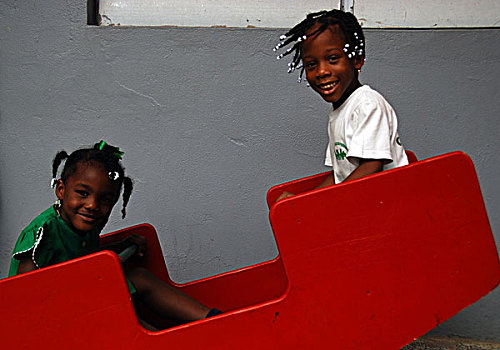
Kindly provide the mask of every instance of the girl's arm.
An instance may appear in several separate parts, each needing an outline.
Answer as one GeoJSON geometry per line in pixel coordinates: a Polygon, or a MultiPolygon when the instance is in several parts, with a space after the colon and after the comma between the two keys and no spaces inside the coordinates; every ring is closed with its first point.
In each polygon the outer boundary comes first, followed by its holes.
{"type": "Polygon", "coordinates": [[[137,253],[140,257],[144,256],[146,249],[146,238],[140,235],[136,234],[128,235],[124,240],[117,242],[108,244],[100,247],[100,250],[110,250],[118,254],[128,247],[132,245],[137,245],[138,248],[137,253]]]}
{"type": "Polygon", "coordinates": [[[36,265],[32,262],[31,255],[32,253],[33,252],[29,251],[19,256],[19,258],[20,262],[18,267],[17,274],[20,274],[35,270],[37,269],[36,265]]]}

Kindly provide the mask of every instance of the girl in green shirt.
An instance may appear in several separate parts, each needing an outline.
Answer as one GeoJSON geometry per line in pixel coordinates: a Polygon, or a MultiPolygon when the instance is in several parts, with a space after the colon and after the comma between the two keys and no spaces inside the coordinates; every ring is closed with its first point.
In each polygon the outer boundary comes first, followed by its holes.
{"type": "MultiPolygon", "coordinates": [[[[64,151],[58,152],[53,162],[53,186],[59,202],[47,209],[36,218],[23,230],[16,243],[12,257],[9,276],[23,273],[73,259],[99,251],[99,235],[107,222],[113,208],[118,200],[122,187],[124,188],[122,216],[125,217],[125,210],[133,188],[131,178],[126,177],[120,161],[123,154],[120,150],[101,141],[92,148],[80,149],[69,155],[64,151]],[[66,160],[60,179],[56,180],[57,169],[64,158],[66,160]]],[[[125,271],[131,293],[144,304],[161,317],[186,322],[197,320],[220,313],[218,310],[208,308],[155,277],[152,273],[142,267],[125,271]]],[[[132,235],[119,244],[121,249],[135,243],[139,248],[137,254],[143,255],[145,247],[145,238],[138,235],[132,235]]],[[[140,320],[146,328],[155,329],[150,323],[140,320]]]]}

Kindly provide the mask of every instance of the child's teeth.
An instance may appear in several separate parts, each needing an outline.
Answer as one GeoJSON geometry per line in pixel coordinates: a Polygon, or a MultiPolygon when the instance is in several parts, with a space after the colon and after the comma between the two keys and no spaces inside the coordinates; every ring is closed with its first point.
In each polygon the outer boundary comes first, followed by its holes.
{"type": "Polygon", "coordinates": [[[329,89],[333,88],[336,84],[337,83],[330,83],[332,84],[323,85],[322,88],[326,90],[329,89]]]}

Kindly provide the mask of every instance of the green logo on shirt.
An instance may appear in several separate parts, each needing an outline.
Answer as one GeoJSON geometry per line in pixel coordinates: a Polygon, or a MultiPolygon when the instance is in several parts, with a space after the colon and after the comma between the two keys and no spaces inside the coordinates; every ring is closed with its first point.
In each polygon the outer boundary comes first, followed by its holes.
{"type": "Polygon", "coordinates": [[[335,156],[337,160],[343,160],[346,158],[348,150],[346,145],[340,142],[335,142],[335,151],[334,149],[335,156]]]}

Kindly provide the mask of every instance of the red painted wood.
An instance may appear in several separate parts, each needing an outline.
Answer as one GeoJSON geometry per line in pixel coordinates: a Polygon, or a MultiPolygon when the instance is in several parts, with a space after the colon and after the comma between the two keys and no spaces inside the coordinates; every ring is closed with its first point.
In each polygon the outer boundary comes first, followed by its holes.
{"type": "MultiPolygon", "coordinates": [[[[271,222],[275,231],[286,233],[277,237],[279,248],[286,266],[298,266],[294,270],[286,269],[290,283],[313,286],[315,281],[320,281],[312,294],[317,296],[310,306],[318,312],[325,312],[320,306],[327,299],[334,319],[342,319],[342,325],[331,331],[329,336],[342,348],[396,349],[432,328],[493,289],[499,282],[498,257],[472,163],[466,155],[456,152],[346,183],[292,197],[274,205],[271,210],[271,222]]],[[[297,302],[305,297],[296,292],[297,302]]],[[[329,330],[324,328],[325,337],[329,330]]]]}
{"type": "Polygon", "coordinates": [[[276,298],[282,295],[286,290],[288,283],[280,257],[258,264],[199,280],[191,283],[177,284],[171,280],[168,274],[160,244],[154,227],[148,224],[141,224],[101,236],[101,245],[119,241],[131,234],[138,234],[147,238],[147,254],[142,258],[131,258],[125,265],[146,267],[160,279],[167,283],[176,287],[204,304],[226,311],[248,306],[276,298]],[[221,299],[221,291],[224,291],[224,297],[221,299]],[[262,284],[264,278],[266,283],[262,284]]]}
{"type": "Polygon", "coordinates": [[[418,161],[418,160],[414,152],[409,150],[405,150],[406,155],[410,164],[418,161]]]}
{"type": "MultiPolygon", "coordinates": [[[[301,194],[271,205],[270,219],[281,256],[272,261],[179,286],[185,291],[216,305],[224,305],[227,312],[223,315],[152,334],[138,325],[117,258],[113,253],[103,252],[62,264],[0,281],[1,348],[33,349],[178,349],[399,349],[491,291],[499,283],[500,275],[498,256],[472,162],[464,153],[455,152],[343,184],[301,194]]],[[[163,264],[159,256],[151,258],[154,264],[163,264]]],[[[154,250],[155,242],[147,247],[154,250]]]]}

